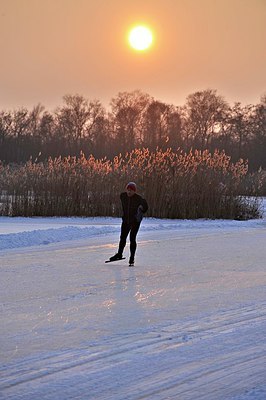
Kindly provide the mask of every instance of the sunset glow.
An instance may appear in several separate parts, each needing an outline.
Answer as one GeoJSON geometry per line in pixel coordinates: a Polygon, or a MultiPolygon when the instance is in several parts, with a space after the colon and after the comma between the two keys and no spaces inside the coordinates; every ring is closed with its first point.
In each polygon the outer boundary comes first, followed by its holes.
{"type": "Polygon", "coordinates": [[[0,98],[0,109],[10,109],[24,107],[33,107],[39,103],[52,110],[60,104],[65,94],[81,94],[90,99],[98,99],[108,108],[111,99],[119,92],[139,89],[163,101],[179,106],[184,106],[188,95],[196,91],[208,88],[215,89],[230,103],[257,104],[266,87],[266,58],[265,54],[266,23],[266,0],[215,0],[188,1],[176,0],[159,0],[151,2],[115,0],[102,2],[91,0],[82,1],[44,0],[0,0],[0,47],[1,51],[0,98]]]}
{"type": "Polygon", "coordinates": [[[130,31],[128,39],[129,41],[130,46],[134,49],[138,51],[143,51],[147,49],[151,46],[153,40],[153,36],[151,30],[148,28],[144,26],[136,26],[130,31]]]}

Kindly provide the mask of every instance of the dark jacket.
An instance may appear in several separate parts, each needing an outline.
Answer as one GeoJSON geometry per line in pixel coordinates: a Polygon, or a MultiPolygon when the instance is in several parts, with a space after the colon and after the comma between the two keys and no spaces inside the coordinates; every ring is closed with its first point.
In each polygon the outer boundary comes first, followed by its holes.
{"type": "Polygon", "coordinates": [[[126,192],[124,192],[120,194],[121,203],[122,203],[123,214],[122,218],[124,222],[130,224],[134,222],[141,222],[143,215],[148,209],[148,205],[146,201],[146,200],[136,193],[131,197],[128,196],[126,192]]]}

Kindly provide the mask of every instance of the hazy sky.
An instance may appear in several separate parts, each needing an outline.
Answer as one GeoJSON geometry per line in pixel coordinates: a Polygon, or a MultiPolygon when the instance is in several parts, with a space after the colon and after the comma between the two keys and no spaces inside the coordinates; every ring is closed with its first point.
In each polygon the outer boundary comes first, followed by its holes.
{"type": "Polygon", "coordinates": [[[106,106],[118,92],[139,89],[163,101],[177,105],[183,105],[188,95],[198,90],[215,89],[232,104],[236,101],[255,104],[259,102],[262,94],[266,92],[266,0],[0,0],[0,109],[12,109],[22,106],[31,107],[41,102],[49,110],[62,104],[62,97],[66,94],[80,94],[89,100],[98,99],[106,106]],[[138,53],[129,48],[126,38],[129,27],[136,22],[147,23],[153,30],[155,35],[153,47],[145,53],[138,53]]]}

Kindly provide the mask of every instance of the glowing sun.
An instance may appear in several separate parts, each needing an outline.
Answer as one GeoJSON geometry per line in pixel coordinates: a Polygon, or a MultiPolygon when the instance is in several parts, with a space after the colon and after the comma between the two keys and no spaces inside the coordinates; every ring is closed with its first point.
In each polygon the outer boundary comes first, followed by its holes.
{"type": "Polygon", "coordinates": [[[136,26],[130,30],[128,37],[128,39],[130,46],[134,49],[138,51],[143,51],[147,49],[151,46],[153,39],[153,35],[151,30],[145,26],[139,25],[140,26],[136,26]]]}

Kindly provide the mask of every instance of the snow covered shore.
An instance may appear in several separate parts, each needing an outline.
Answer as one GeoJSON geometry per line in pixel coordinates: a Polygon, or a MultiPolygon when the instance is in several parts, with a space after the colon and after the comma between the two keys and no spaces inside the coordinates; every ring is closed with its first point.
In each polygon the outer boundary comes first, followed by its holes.
{"type": "MultiPolygon", "coordinates": [[[[106,218],[102,217],[96,218],[40,218],[36,217],[32,218],[20,218],[0,217],[0,251],[14,248],[43,245],[81,239],[87,239],[109,234],[119,234],[121,218],[106,218]]],[[[217,231],[217,229],[224,230],[230,229],[234,230],[246,228],[255,228],[265,226],[265,219],[243,221],[227,220],[167,220],[150,218],[143,221],[141,228],[141,232],[164,231],[181,231],[184,235],[187,231],[190,235],[195,229],[196,235],[199,230],[217,231]]],[[[266,210],[266,201],[262,205],[266,210]]]]}
{"type": "Polygon", "coordinates": [[[103,261],[116,252],[121,220],[109,218],[0,218],[0,290],[1,312],[0,339],[0,399],[43,400],[67,399],[102,400],[169,400],[264,400],[266,396],[265,373],[266,351],[265,341],[266,321],[265,271],[266,249],[266,215],[264,219],[247,221],[187,221],[146,219],[141,228],[135,268],[129,268],[126,260],[107,265],[103,261]]]}

